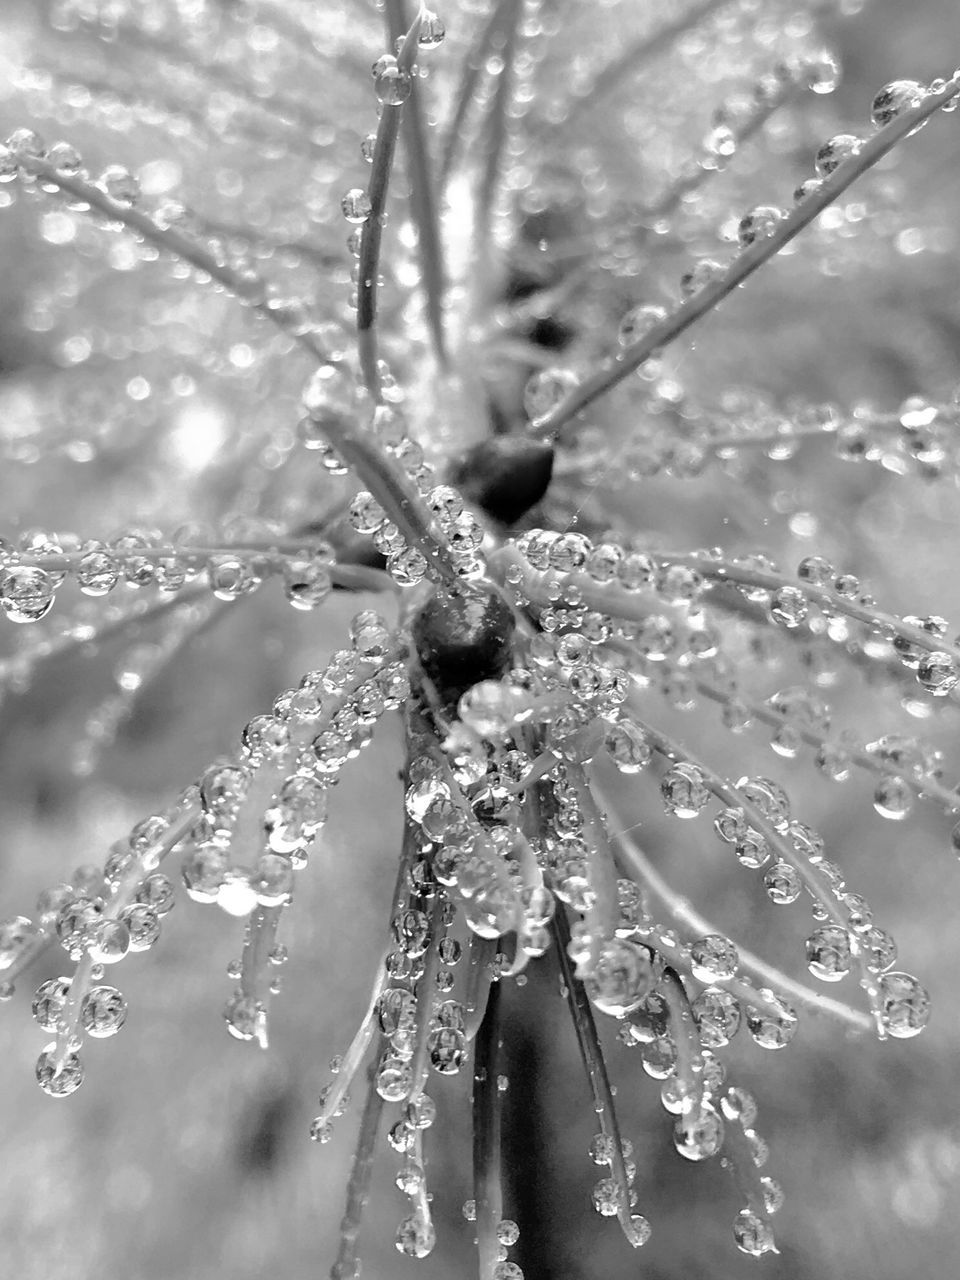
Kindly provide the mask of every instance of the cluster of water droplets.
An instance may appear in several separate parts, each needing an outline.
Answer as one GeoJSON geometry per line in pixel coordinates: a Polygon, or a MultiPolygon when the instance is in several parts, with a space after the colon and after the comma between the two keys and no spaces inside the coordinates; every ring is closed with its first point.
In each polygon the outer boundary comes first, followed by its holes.
{"type": "Polygon", "coordinates": [[[159,940],[162,919],[172,909],[175,899],[173,884],[158,866],[185,833],[191,802],[188,796],[168,813],[142,820],[125,839],[115,843],[104,867],[81,866],[69,881],[55,885],[40,894],[34,919],[20,916],[0,923],[0,971],[8,973],[0,994],[8,999],[14,992],[10,974],[17,974],[46,947],[59,946],[74,963],[74,973],[42,982],[33,1001],[33,1016],[42,1030],[55,1036],[37,1059],[36,1078],[41,1088],[52,1097],[69,1096],[83,1083],[84,1069],[81,1054],[84,1037],[105,1038],[116,1034],[126,1021],[127,1004],[119,989],[104,980],[107,968],[132,955],[149,950],[159,940]]]}
{"type": "Polygon", "coordinates": [[[0,540],[0,607],[10,622],[35,623],[51,612],[58,591],[71,579],[85,596],[100,599],[111,594],[120,586],[137,589],[153,588],[165,593],[174,593],[203,580],[217,599],[231,602],[253,593],[270,576],[280,577],[287,602],[299,610],[310,610],[322,604],[332,590],[333,549],[324,540],[312,537],[288,538],[253,521],[232,531],[237,543],[217,546],[214,534],[194,526],[183,527],[170,542],[152,530],[129,529],[108,540],[82,540],[75,535],[35,530],[24,531],[15,541],[0,540]]]}

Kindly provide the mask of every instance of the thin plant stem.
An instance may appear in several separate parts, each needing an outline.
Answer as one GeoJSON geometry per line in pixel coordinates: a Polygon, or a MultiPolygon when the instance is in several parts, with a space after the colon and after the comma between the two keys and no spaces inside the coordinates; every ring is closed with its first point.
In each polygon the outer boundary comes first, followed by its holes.
{"type": "MultiPolygon", "coordinates": [[[[427,143],[427,126],[423,106],[421,81],[415,76],[402,119],[403,140],[409,171],[409,203],[411,216],[417,230],[417,246],[427,319],[435,356],[442,369],[448,364],[444,329],[444,307],[445,275],[437,203],[437,185],[427,143]]],[[[407,26],[405,0],[386,0],[386,14],[391,40],[395,43],[407,26]]]]}
{"type": "Polygon", "coordinates": [[[466,987],[464,995],[465,1021],[465,1032],[468,1040],[474,1040],[479,1031],[487,1004],[488,993],[493,983],[492,966],[498,945],[496,940],[484,938],[477,935],[471,935],[470,939],[466,987]]]}
{"type": "Polygon", "coordinates": [[[269,305],[265,280],[254,273],[242,273],[224,263],[210,249],[171,227],[160,227],[145,211],[115,201],[86,178],[62,172],[40,157],[25,157],[22,162],[25,168],[44,183],[49,184],[107,217],[112,222],[119,223],[148,242],[194,267],[263,316],[269,319],[287,336],[324,364],[334,362],[312,332],[302,332],[282,311],[269,305]]]}
{"type": "MultiPolygon", "coordinates": [[[[156,869],[167,855],[192,833],[198,810],[191,804],[155,843],[145,851],[135,856],[106,901],[102,917],[104,921],[118,919],[124,908],[131,903],[144,879],[156,869]]],[[[75,967],[61,1017],[54,1050],[54,1060],[57,1074],[62,1070],[79,1034],[83,1002],[92,981],[92,972],[96,964],[90,951],[86,951],[75,967]]]]}
{"type": "MultiPolygon", "coordinates": [[[[158,247],[195,266],[270,320],[321,363],[335,363],[311,331],[304,332],[281,311],[269,305],[264,281],[258,276],[247,277],[222,263],[211,251],[171,228],[160,228],[145,212],[116,202],[87,180],[62,173],[45,160],[31,157],[23,162],[32,173],[130,229],[158,247]]],[[[423,553],[431,573],[453,586],[460,580],[444,546],[430,531],[430,517],[404,471],[380,447],[368,431],[361,435],[343,417],[328,415],[322,419],[329,443],[344,463],[351,467],[411,544],[423,553]]],[[[365,226],[377,220],[371,215],[365,226]]]]}
{"type": "MultiPolygon", "coordinates": [[[[696,910],[686,898],[676,892],[654,867],[629,830],[614,832],[610,837],[622,875],[633,880],[662,905],[671,920],[682,926],[692,940],[724,933],[715,924],[696,910]]],[[[801,983],[747,950],[738,947],[740,970],[751,979],[811,1010],[837,1019],[851,1030],[866,1032],[874,1029],[873,1020],[861,1011],[801,983]]],[[[735,979],[716,983],[728,989],[746,1004],[761,1008],[771,1007],[758,990],[735,979]]],[[[600,792],[599,801],[610,812],[614,812],[600,792]]]]}
{"type": "MultiPolygon", "coordinates": [[[[384,954],[379,960],[367,1008],[359,1026],[341,1062],[322,1104],[318,1119],[320,1126],[329,1125],[343,1108],[348,1091],[366,1055],[376,1030],[378,1002],[387,982],[384,954]]],[[[379,1058],[374,1060],[374,1068],[379,1058]]]]}
{"type": "Polygon", "coordinates": [[[269,984],[266,980],[270,964],[270,953],[276,943],[276,935],[283,907],[279,905],[257,907],[249,918],[241,963],[240,989],[244,996],[253,1000],[263,1009],[256,1021],[255,1038],[262,1049],[269,1048],[268,1021],[266,1009],[269,997],[269,984]]]}
{"type": "Polygon", "coordinates": [[[681,1121],[686,1129],[696,1123],[702,1103],[702,1089],[695,1063],[701,1052],[700,1040],[687,992],[679,975],[671,966],[667,965],[664,970],[661,988],[670,1016],[676,1050],[675,1074],[683,1093],[684,1108],[681,1112],[681,1121]]]}
{"type": "Polygon", "coordinates": [[[867,967],[865,957],[857,935],[849,930],[847,920],[829,888],[823,884],[814,866],[795,851],[790,842],[783,837],[756,806],[731,783],[636,714],[640,709],[636,695],[631,695],[628,701],[633,721],[647,739],[653,749],[671,763],[686,762],[694,765],[699,771],[708,790],[725,805],[742,810],[751,825],[763,838],[779,859],[794,868],[807,891],[834,925],[842,929],[849,938],[851,952],[860,974],[860,984],[867,996],[874,1019],[878,1038],[885,1039],[887,1034],[882,1016],[882,1001],[877,980],[867,967]]]}
{"type": "MultiPolygon", "coordinates": [[[[696,161],[692,161],[690,167],[650,205],[639,210],[636,216],[644,225],[653,225],[674,213],[684,198],[721,170],[707,167],[696,161]]],[[[792,83],[784,84],[776,96],[756,108],[747,120],[735,133],[737,153],[743,145],[756,135],[766,122],[786,103],[797,94],[799,86],[792,83]]]]}
{"type": "Polygon", "coordinates": [[[473,1126],[473,1173],[479,1268],[479,1280],[493,1280],[499,1256],[498,1226],[503,1216],[501,1173],[501,1096],[499,1087],[500,1059],[502,1046],[500,1012],[501,990],[499,981],[491,986],[487,995],[484,1012],[474,1044],[472,1108],[473,1126]]]}
{"type": "MultiPolygon", "coordinates": [[[[817,749],[827,744],[826,736],[808,727],[794,723],[789,717],[766,704],[743,700],[738,693],[736,698],[746,707],[749,718],[775,728],[790,728],[805,745],[817,749]]],[[[906,771],[900,775],[917,797],[938,802],[947,813],[956,814],[960,809],[960,793],[930,778],[916,778],[906,771]]],[[[844,746],[844,754],[850,762],[866,772],[882,777],[890,776],[893,770],[870,752],[844,746]]],[[[700,678],[694,678],[694,686],[700,694],[717,703],[725,704],[729,697],[715,686],[700,678]]]]}
{"type": "Polygon", "coordinates": [[[866,626],[872,631],[898,639],[925,652],[950,652],[960,663],[960,645],[934,635],[876,607],[848,599],[829,589],[772,572],[740,566],[733,562],[686,554],[655,553],[653,558],[662,565],[683,564],[695,569],[706,579],[732,586],[764,590],[773,594],[785,587],[797,589],[828,616],[840,614],[866,626]]]}
{"type": "Polygon", "coordinates": [[[330,1271],[331,1280],[353,1280],[358,1271],[358,1241],[364,1213],[368,1202],[377,1138],[384,1104],[376,1086],[376,1065],[382,1053],[382,1043],[369,1069],[366,1095],[347,1187],[345,1211],[341,1221],[339,1246],[336,1260],[330,1271]]]}
{"type": "Polygon", "coordinates": [[[645,336],[605,362],[602,368],[575,388],[552,412],[530,428],[533,435],[550,440],[564,425],[640,367],[646,360],[683,334],[779,252],[863,174],[960,91],[960,74],[955,74],[939,92],[928,92],[918,105],[906,110],[868,140],[857,154],[844,162],[811,194],[807,196],[775,227],[771,234],[747,247],[732,261],[722,276],[685,300],[672,313],[651,328],[645,336]]]}
{"type": "Polygon", "coordinates": [[[428,1044],[437,991],[436,978],[440,967],[439,948],[443,902],[437,893],[430,914],[430,941],[422,974],[417,984],[416,1017],[414,1031],[414,1054],[412,1064],[412,1076],[413,1084],[408,1101],[415,1102],[420,1099],[428,1083],[430,1068],[428,1044]]]}
{"type": "Polygon", "coordinates": [[[603,817],[595,801],[586,771],[580,764],[566,763],[567,777],[576,791],[578,804],[583,816],[583,831],[591,852],[587,862],[587,874],[593,902],[585,916],[591,941],[590,970],[596,969],[603,945],[614,937],[619,917],[616,868],[603,817]]]}
{"type": "MultiPolygon", "coordinates": [[[[358,354],[364,382],[374,401],[379,402],[381,397],[381,384],[378,363],[376,326],[378,285],[381,243],[390,177],[393,166],[403,107],[398,104],[383,103],[373,152],[371,176],[367,191],[371,211],[361,227],[357,312],[358,354]]],[[[418,14],[405,36],[397,58],[399,73],[412,76],[417,52],[422,16],[418,14]]]]}
{"type": "Polygon", "coordinates": [[[564,991],[593,1100],[593,1105],[603,1134],[611,1143],[611,1171],[618,1187],[618,1218],[625,1237],[633,1247],[640,1247],[644,1240],[631,1220],[630,1187],[623,1154],[622,1140],[604,1057],[591,1007],[582,983],[576,978],[567,949],[570,941],[569,925],[562,909],[558,909],[551,925],[564,991]]]}
{"type": "MultiPolygon", "coordinates": [[[[728,1122],[725,1128],[723,1148],[720,1164],[731,1173],[744,1204],[764,1220],[768,1217],[760,1171],[740,1120],[728,1122]]],[[[770,1252],[780,1253],[775,1247],[770,1252]]]]}

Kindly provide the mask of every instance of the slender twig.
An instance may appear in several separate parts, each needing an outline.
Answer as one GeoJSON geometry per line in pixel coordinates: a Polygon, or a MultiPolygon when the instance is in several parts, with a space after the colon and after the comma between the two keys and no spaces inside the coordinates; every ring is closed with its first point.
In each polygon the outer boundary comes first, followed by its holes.
{"type": "MultiPolygon", "coordinates": [[[[364,381],[373,399],[379,402],[381,390],[377,351],[376,328],[378,281],[381,243],[387,196],[403,109],[399,104],[383,103],[377,131],[372,161],[372,170],[367,192],[371,211],[362,226],[360,249],[357,311],[358,353],[364,381]]],[[[396,61],[400,75],[412,76],[417,54],[422,15],[418,14],[405,36],[396,61]]]]}
{"type": "MultiPolygon", "coordinates": [[[[740,1119],[728,1122],[725,1131],[721,1166],[729,1170],[734,1180],[744,1204],[765,1221],[768,1217],[760,1170],[740,1119]]],[[[770,1252],[779,1253],[774,1247],[770,1252]]]]}
{"type": "Polygon", "coordinates": [[[611,1143],[611,1170],[618,1187],[618,1218],[625,1236],[633,1247],[640,1247],[644,1241],[631,1219],[630,1186],[625,1165],[621,1135],[605,1061],[592,1010],[583,985],[575,976],[567,948],[570,941],[570,928],[563,910],[559,909],[551,925],[566,998],[602,1133],[611,1143]]]}
{"type": "Polygon", "coordinates": [[[366,1055],[376,1030],[378,1002],[387,982],[384,956],[380,956],[367,1008],[351,1043],[343,1057],[333,1081],[325,1095],[317,1121],[319,1128],[330,1124],[343,1108],[349,1089],[366,1055]]]}
{"type": "Polygon", "coordinates": [[[383,1109],[383,1100],[376,1087],[376,1069],[382,1050],[383,1040],[369,1070],[367,1092],[347,1188],[345,1211],[340,1224],[340,1239],[337,1258],[330,1272],[331,1280],[352,1280],[358,1274],[358,1240],[364,1212],[368,1201],[375,1153],[376,1141],[383,1109]]]}
{"type": "Polygon", "coordinates": [[[150,243],[192,265],[278,326],[282,331],[321,362],[334,363],[312,332],[304,332],[287,317],[283,311],[269,306],[266,281],[254,273],[241,273],[218,258],[211,250],[172,227],[160,227],[149,214],[137,208],[117,202],[86,178],[65,173],[44,159],[37,157],[24,157],[21,162],[30,173],[107,217],[112,222],[121,224],[150,243]]]}
{"type": "Polygon", "coordinates": [[[442,924],[443,900],[438,893],[434,899],[430,914],[430,940],[422,974],[417,984],[414,1035],[414,1053],[412,1063],[412,1088],[408,1099],[414,1103],[420,1099],[428,1084],[430,1067],[428,1044],[437,993],[436,978],[440,968],[439,945],[442,935],[442,924]]]}
{"type": "Polygon", "coordinates": [[[493,981],[492,966],[498,947],[497,940],[483,938],[477,935],[471,935],[470,939],[466,987],[464,995],[465,1021],[465,1030],[468,1041],[474,1039],[479,1031],[487,1004],[488,994],[493,981]]]}
{"type": "MultiPolygon", "coordinates": [[[[151,874],[169,853],[190,836],[197,817],[197,809],[190,804],[157,841],[135,856],[106,901],[101,920],[118,920],[122,911],[131,902],[147,875],[151,874]]],[[[59,1025],[54,1050],[55,1069],[60,1074],[79,1035],[83,1001],[93,979],[92,974],[97,964],[88,950],[77,963],[71,979],[59,1025]]]]}
{"type": "Polygon", "coordinates": [[[746,248],[732,261],[722,276],[685,300],[677,309],[656,325],[643,337],[606,362],[598,372],[584,381],[547,416],[530,429],[537,437],[552,438],[569,421],[642,365],[650,356],[678,338],[697,321],[712,310],[751,275],[773,257],[864,173],[936,111],[960,92],[960,75],[954,75],[939,92],[928,92],[919,104],[903,112],[866,142],[858,153],[844,162],[811,194],[805,197],[776,227],[771,234],[746,248]]]}
{"type": "MultiPolygon", "coordinates": [[[[649,557],[659,571],[673,565],[683,565],[696,570],[705,580],[720,585],[766,591],[773,595],[787,587],[799,591],[807,601],[818,606],[826,616],[842,615],[866,626],[869,630],[886,638],[895,637],[910,646],[929,653],[948,652],[960,665],[960,644],[930,633],[874,606],[849,599],[830,589],[769,571],[749,568],[728,560],[718,559],[695,553],[652,552],[649,557]]],[[[489,567],[499,580],[504,580],[509,569],[520,570],[521,576],[517,585],[525,598],[538,605],[552,605],[556,598],[548,593],[559,588],[561,598],[576,591],[582,603],[614,618],[629,622],[643,622],[650,614],[651,592],[628,591],[617,583],[599,584],[584,573],[537,572],[513,546],[505,546],[490,556],[489,567]]]]}
{"type": "Polygon", "coordinates": [[[817,605],[826,616],[843,615],[886,637],[896,637],[911,646],[930,653],[947,651],[960,663],[960,645],[930,633],[876,607],[848,599],[827,587],[822,587],[777,573],[749,568],[730,561],[689,554],[656,553],[651,557],[661,566],[683,564],[696,569],[704,579],[723,584],[767,591],[774,594],[787,586],[800,591],[807,600],[817,605]]]}
{"type": "Polygon", "coordinates": [[[483,1017],[475,1040],[472,1103],[473,1129],[473,1171],[480,1280],[494,1280],[499,1248],[497,1229],[502,1217],[501,1154],[501,1096],[499,1086],[501,1039],[500,1007],[501,991],[499,981],[491,986],[487,995],[483,1017]]]}
{"type": "MultiPolygon", "coordinates": [[[[445,276],[437,204],[437,186],[427,143],[427,127],[421,93],[422,87],[418,77],[414,76],[410,97],[402,118],[404,145],[409,171],[409,203],[411,216],[417,231],[417,245],[427,318],[435,355],[442,368],[447,362],[443,315],[445,276]]],[[[405,0],[386,0],[386,17],[392,45],[407,28],[405,0]]]]}
{"type": "Polygon", "coordinates": [[[702,1101],[702,1087],[696,1066],[701,1050],[699,1035],[687,993],[679,974],[668,964],[664,969],[661,989],[669,1012],[676,1052],[675,1076],[683,1092],[683,1108],[680,1113],[681,1121],[686,1128],[697,1123],[702,1101]]]}
{"type": "MultiPolygon", "coordinates": [[[[828,740],[825,735],[796,722],[789,716],[776,710],[768,704],[745,700],[737,693],[736,698],[746,707],[749,718],[777,729],[788,728],[806,745],[817,749],[826,745],[828,740]]],[[[906,771],[899,775],[919,798],[936,801],[949,813],[960,812],[960,794],[931,777],[915,777],[906,771]]],[[[844,756],[861,770],[883,777],[891,775],[891,767],[868,751],[844,746],[844,756]]],[[[712,701],[722,704],[729,702],[729,695],[702,678],[694,677],[694,685],[698,692],[712,701]]]]}
{"type": "Polygon", "coordinates": [[[260,906],[255,909],[248,922],[241,963],[240,989],[244,996],[254,1000],[261,1010],[256,1022],[255,1037],[261,1048],[268,1049],[269,1043],[267,1008],[270,992],[266,976],[269,971],[270,953],[274,946],[282,908],[281,904],[267,907],[260,906]]]}
{"type": "Polygon", "coordinates": [[[628,700],[632,720],[643,733],[652,749],[671,763],[684,762],[692,764],[697,768],[707,789],[726,806],[742,810],[752,828],[759,833],[779,859],[794,868],[809,894],[833,924],[849,936],[851,953],[860,975],[860,984],[867,996],[874,1019],[878,1038],[887,1038],[882,1015],[882,1002],[876,977],[868,970],[863,949],[856,935],[849,931],[848,922],[829,886],[824,883],[815,866],[796,852],[790,841],[783,837],[757,806],[736,787],[674,741],[642,719],[637,713],[642,710],[636,695],[631,695],[628,700]]]}
{"type": "Polygon", "coordinates": [[[619,915],[615,864],[606,829],[606,825],[594,798],[586,770],[581,765],[568,762],[566,766],[567,777],[576,792],[579,807],[583,817],[583,832],[590,850],[587,866],[588,884],[594,899],[585,917],[592,946],[588,970],[593,971],[599,962],[603,945],[614,937],[619,915]]]}
{"type": "MultiPolygon", "coordinates": [[[[637,883],[663,906],[671,920],[682,926],[692,940],[724,933],[714,923],[701,914],[662,877],[641,849],[629,829],[610,834],[622,874],[637,883]]],[[[861,1011],[801,983],[750,952],[738,947],[739,969],[755,982],[814,1012],[832,1016],[858,1032],[873,1031],[873,1020],[861,1011]]],[[[716,985],[724,986],[745,1004],[760,1008],[772,1007],[770,1001],[763,998],[762,992],[735,979],[717,980],[716,985]]],[[[609,813],[615,812],[601,792],[598,800],[609,813]]]]}
{"type": "MultiPolygon", "coordinates": [[[[173,229],[160,228],[150,216],[137,209],[116,202],[89,181],[60,172],[45,160],[29,157],[22,162],[29,171],[147,239],[151,243],[195,266],[277,325],[286,334],[324,364],[335,363],[311,330],[305,332],[268,303],[265,283],[260,277],[243,275],[220,261],[208,249],[173,229]]],[[[344,463],[351,467],[412,545],[423,553],[431,572],[452,585],[460,581],[444,544],[430,530],[430,518],[421,499],[399,464],[386,455],[369,432],[361,436],[346,419],[328,414],[322,421],[330,444],[344,463]]],[[[379,221],[372,214],[365,227],[379,221]]],[[[385,108],[383,120],[396,108],[385,108]]]]}

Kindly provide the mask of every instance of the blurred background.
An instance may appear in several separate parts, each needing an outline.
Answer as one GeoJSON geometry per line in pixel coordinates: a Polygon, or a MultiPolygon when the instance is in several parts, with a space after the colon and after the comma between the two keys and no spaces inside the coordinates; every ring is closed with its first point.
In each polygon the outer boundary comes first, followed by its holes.
{"type": "MultiPolygon", "coordinates": [[[[3,1272],[22,1280],[315,1278],[333,1261],[356,1120],[356,1104],[323,1149],[306,1137],[330,1058],[346,1048],[367,999],[384,937],[400,831],[399,733],[388,723],[337,788],[322,847],[283,926],[292,957],[272,1013],[269,1053],[228,1039],[221,1013],[242,928],[231,918],[183,899],[166,922],[160,946],[120,966],[131,1013],[118,1040],[88,1046],[86,1084],[67,1102],[44,1097],[32,1076],[43,1038],[28,1011],[34,985],[62,971],[62,958],[47,956],[0,1011],[0,1090],[7,1157],[0,1168],[3,1272]]],[[[732,775],[769,773],[787,785],[797,814],[824,834],[829,852],[900,944],[901,963],[931,989],[935,1016],[920,1040],[882,1045],[847,1041],[837,1028],[808,1018],[787,1050],[771,1055],[739,1036],[727,1053],[731,1080],[754,1092],[786,1204],[776,1222],[781,1255],[755,1263],[735,1251],[729,1226],[738,1207],[732,1182],[715,1163],[689,1166],[674,1152],[657,1085],[609,1035],[622,1128],[637,1149],[639,1206],[655,1232],[639,1257],[589,1205],[596,1171],[585,1154],[596,1123],[552,970],[532,965],[527,986],[506,991],[507,1212],[522,1226],[516,1257],[529,1280],[749,1276],[858,1280],[953,1276],[960,1243],[960,1124],[954,1068],[960,1046],[960,874],[947,820],[929,805],[895,825],[874,814],[869,780],[830,785],[807,758],[780,760],[758,733],[731,739],[710,707],[684,714],[663,708],[661,721],[732,775]]],[[[309,469],[287,464],[306,361],[224,300],[131,256],[128,244],[41,200],[21,198],[0,212],[0,534],[40,526],[102,537],[119,529],[257,515],[285,521],[332,500],[309,469]]],[[[271,583],[178,645],[153,629],[16,674],[31,638],[0,629],[6,686],[0,712],[0,916],[30,912],[39,890],[89,863],[235,743],[242,724],[341,644],[351,613],[371,602],[338,594],[318,617],[291,614],[271,583]]],[[[277,146],[236,125],[223,84],[208,86],[210,118],[190,119],[201,98],[162,101],[180,82],[146,74],[150,49],[128,67],[122,45],[94,45],[82,31],[50,32],[42,6],[7,0],[0,11],[0,136],[32,121],[46,138],[69,137],[95,168],[118,160],[136,169],[150,199],[183,198],[212,224],[234,218],[274,239],[311,241],[281,264],[292,289],[329,297],[331,337],[344,340],[349,268],[337,206],[342,189],[365,180],[356,145],[374,121],[366,67],[383,49],[374,8],[347,0],[320,6],[330,52],[319,76],[260,36],[251,72],[263,95],[278,83],[320,123],[277,146]],[[140,69],[136,112],[117,87],[140,69]]],[[[894,411],[910,395],[950,403],[960,383],[960,113],[939,118],[853,193],[838,226],[818,225],[664,360],[666,371],[706,404],[730,387],[749,386],[779,405],[793,397],[894,411]]],[[[761,458],[685,481],[660,478],[596,494],[636,530],[672,546],[765,550],[788,566],[815,552],[860,575],[889,610],[960,619],[958,487],[951,469],[935,480],[839,461],[828,441],[812,441],[788,464],[761,458]]],[[[770,5],[768,26],[830,46],[844,70],[837,93],[789,106],[718,175],[678,236],[685,255],[754,203],[788,200],[826,136],[864,127],[872,95],[891,78],[949,75],[960,62],[960,9],[950,0],[818,7],[814,24],[794,5],[770,5]]],[[[770,34],[705,48],[693,43],[609,97],[596,116],[611,137],[579,141],[556,163],[565,217],[578,156],[592,155],[618,200],[696,144],[732,87],[749,87],[778,46],[770,34]],[[626,149],[639,102],[660,132],[648,153],[626,149]]],[[[437,1081],[431,1091],[440,1113],[427,1146],[439,1245],[425,1263],[398,1256],[392,1237],[405,1208],[390,1150],[380,1158],[360,1253],[368,1278],[468,1276],[475,1266],[461,1205],[472,1193],[467,1080],[437,1081]]],[[[796,973],[804,921],[776,914],[702,824],[668,824],[649,780],[622,794],[623,813],[658,866],[736,940],[796,973]]],[[[587,362],[628,304],[663,298],[683,256],[659,245],[631,271],[598,273],[560,318],[576,335],[573,354],[587,362]]],[[[903,711],[897,692],[841,666],[828,691],[839,722],[869,740],[890,732],[920,733],[946,755],[945,782],[960,776],[956,709],[919,721],[903,711]]],[[[566,11],[537,83],[543,95],[561,94],[575,52],[644,21],[627,2],[566,11]]],[[[444,6],[449,41],[434,57],[437,117],[452,99],[455,66],[485,15],[482,0],[444,6]]],[[[780,661],[744,643],[741,656],[764,695],[789,682],[780,661]]],[[[417,372],[388,323],[388,351],[411,381],[417,372]]],[[[189,25],[191,5],[170,3],[189,25]]]]}

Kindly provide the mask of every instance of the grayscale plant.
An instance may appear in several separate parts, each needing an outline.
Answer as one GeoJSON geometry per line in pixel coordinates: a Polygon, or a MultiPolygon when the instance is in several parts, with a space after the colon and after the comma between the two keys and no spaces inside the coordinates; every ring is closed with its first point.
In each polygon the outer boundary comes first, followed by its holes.
{"type": "Polygon", "coordinates": [[[329,794],[386,720],[402,725],[401,780],[377,799],[401,813],[390,921],[372,949],[370,1006],[343,1038],[310,1135],[326,1145],[356,1093],[365,1095],[333,1277],[359,1275],[361,1220],[376,1154],[397,1165],[400,1253],[425,1258],[436,1244],[429,1161],[438,1092],[472,1090],[473,1147],[463,1188],[482,1280],[523,1280],[502,1183],[503,1004],[521,1008],[535,969],[553,974],[585,1066],[584,1106],[595,1110],[593,1207],[638,1248],[652,1232],[634,1186],[641,1157],[621,1129],[608,1058],[656,1081],[678,1154],[730,1169],[736,1183],[735,1246],[755,1258],[775,1250],[773,1219],[782,1204],[751,1094],[726,1073],[733,1036],[779,1052],[809,1018],[865,1041],[914,1038],[928,1024],[930,997],[782,784],[737,761],[752,729],[786,762],[804,755],[831,783],[866,776],[877,815],[897,821],[925,803],[956,821],[960,796],[944,775],[941,720],[957,708],[960,650],[943,618],[894,613],[834,556],[868,559],[836,511],[847,475],[821,489],[833,531],[818,544],[824,513],[805,500],[813,454],[862,463],[857,483],[955,486],[960,412],[943,359],[928,380],[942,391],[879,406],[844,402],[823,359],[824,402],[778,388],[764,364],[792,358],[791,314],[817,315],[817,291],[843,278],[866,334],[886,324],[881,278],[907,313],[913,257],[936,243],[894,162],[960,102],[960,71],[881,86],[856,133],[833,121],[825,101],[841,74],[823,30],[864,18],[828,0],[692,0],[650,7],[631,0],[460,0],[442,17],[402,0],[50,0],[28,21],[3,108],[23,119],[0,148],[0,204],[9,220],[36,244],[23,329],[42,356],[2,382],[0,604],[7,623],[0,676],[10,700],[27,697],[65,657],[120,651],[115,680],[69,760],[84,779],[151,688],[214,623],[226,630],[272,577],[306,627],[352,592],[358,608],[334,655],[235,732],[237,743],[104,853],[0,926],[1,996],[60,956],[34,997],[40,1089],[56,1100],[81,1087],[86,1039],[115,1035],[128,1015],[114,965],[157,946],[179,890],[244,922],[224,1019],[232,1036],[265,1047],[299,884],[322,859],[329,794]],[[635,828],[675,818],[675,845],[698,823],[752,896],[808,921],[792,967],[761,958],[693,904],[635,828]],[[44,468],[93,491],[63,505],[89,521],[73,532],[34,527],[44,468]],[[882,732],[839,725],[830,704],[863,686],[882,732]],[[729,549],[697,547],[724,503],[734,512],[729,549]],[[773,558],[805,541],[805,553],[783,567],[773,558]],[[778,306],[763,320],[765,278],[778,306]]]}

